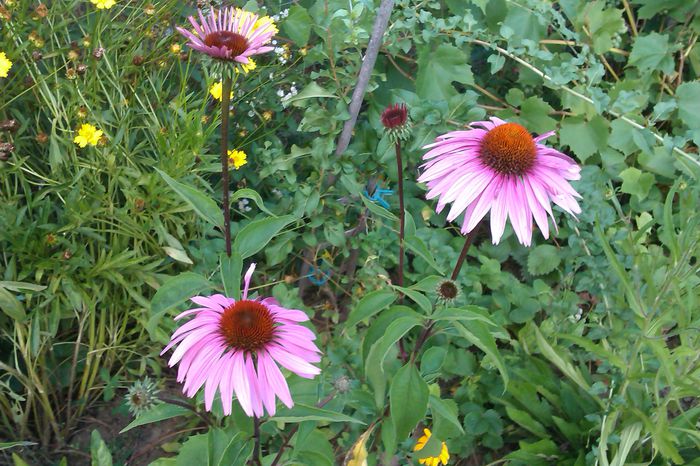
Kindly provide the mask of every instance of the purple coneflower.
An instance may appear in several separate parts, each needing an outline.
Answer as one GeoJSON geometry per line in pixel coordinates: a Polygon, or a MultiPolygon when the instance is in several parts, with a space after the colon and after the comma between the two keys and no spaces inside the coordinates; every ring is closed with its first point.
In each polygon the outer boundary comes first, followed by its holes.
{"type": "Polygon", "coordinates": [[[441,212],[447,203],[453,203],[446,220],[452,221],[465,212],[461,232],[466,234],[472,231],[486,214],[491,211],[490,223],[493,244],[497,244],[503,235],[507,218],[509,218],[519,241],[526,246],[530,246],[533,228],[533,216],[545,239],[549,236],[548,214],[556,227],[550,201],[574,216],[582,211],[575,198],[581,196],[569,185],[569,180],[580,180],[580,168],[573,159],[556,150],[543,145],[541,141],[554,134],[553,131],[533,138],[526,128],[516,123],[510,123],[494,117],[489,120],[472,123],[470,130],[454,131],[438,137],[436,142],[424,147],[432,149],[424,155],[423,171],[418,180],[428,185],[427,199],[438,198],[437,213],[441,212]]]}
{"type": "Polygon", "coordinates": [[[279,398],[288,408],[294,405],[287,383],[277,364],[304,378],[314,378],[321,370],[311,364],[320,362],[320,351],[314,343],[316,337],[312,331],[297,323],[309,320],[303,311],[284,308],[273,298],[248,299],[248,288],[256,264],[252,264],[245,275],[242,299],[237,301],[219,294],[207,297],[197,296],[190,299],[201,307],[185,311],[177,316],[176,320],[194,314],[194,318],[175,331],[170,342],[161,354],[178,344],[168,363],[171,367],[179,363],[177,380],[184,383],[183,392],[191,398],[204,385],[205,409],[211,410],[217,388],[220,394],[224,414],[231,414],[234,391],[242,408],[248,416],[262,417],[264,408],[271,416],[275,414],[275,396],[279,398]]]}
{"type": "Polygon", "coordinates": [[[273,47],[265,46],[278,31],[271,18],[266,16],[260,17],[254,14],[236,7],[231,7],[220,10],[212,10],[206,18],[200,9],[198,12],[199,22],[192,15],[188,18],[194,30],[192,32],[177,26],[178,31],[189,40],[188,45],[193,49],[204,53],[216,59],[228,61],[233,61],[243,64],[249,64],[249,56],[260,54],[273,50],[273,47]]]}

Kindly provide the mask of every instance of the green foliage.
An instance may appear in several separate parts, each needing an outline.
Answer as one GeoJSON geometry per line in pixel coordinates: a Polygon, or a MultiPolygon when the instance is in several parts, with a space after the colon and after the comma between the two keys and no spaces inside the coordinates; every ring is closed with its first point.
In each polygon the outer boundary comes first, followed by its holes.
{"type": "MultiPolygon", "coordinates": [[[[253,454],[253,424],[234,402],[234,415],[224,418],[217,398],[213,413],[202,413],[201,393],[188,408],[165,403],[120,426],[122,437],[103,437],[87,421],[101,412],[116,413],[125,383],[149,372],[170,388],[176,385],[159,354],[176,326],[172,319],[193,295],[220,292],[239,299],[241,276],[252,261],[259,265],[252,292],[309,313],[323,351],[322,375],[312,380],[288,376],[295,406],[260,421],[263,464],[270,465],[280,451],[280,464],[339,465],[364,433],[368,464],[407,464],[438,453],[444,440],[454,463],[537,465],[696,464],[700,459],[697,369],[700,235],[700,164],[697,147],[700,142],[700,24],[695,3],[681,0],[518,0],[396,1],[349,148],[341,155],[334,154],[380,2],[363,0],[296,1],[279,21],[278,51],[259,56],[257,69],[236,81],[229,146],[246,150],[249,163],[231,173],[232,257],[223,254],[218,104],[206,93],[219,77],[196,52],[172,53],[170,45],[185,43],[172,29],[194,10],[175,0],[117,2],[114,8],[99,11],[88,1],[47,2],[48,14],[42,17],[31,2],[4,2],[11,19],[3,23],[0,48],[15,63],[8,78],[0,78],[0,120],[16,118],[19,130],[0,134],[16,147],[0,167],[0,412],[0,463],[59,465],[54,446],[78,448],[96,464],[121,464],[120,439],[160,425],[180,434],[156,446],[154,465],[245,464],[253,454]],[[435,289],[454,267],[464,240],[414,180],[423,150],[438,135],[491,116],[519,122],[535,133],[557,131],[545,144],[562,150],[582,164],[582,179],[574,182],[583,210],[576,222],[553,209],[558,228],[547,241],[536,231],[532,249],[520,247],[509,226],[500,245],[492,245],[484,224],[456,281],[461,291],[452,303],[439,302],[435,289]],[[396,286],[399,219],[397,193],[384,196],[389,208],[371,200],[376,187],[397,190],[395,151],[379,122],[380,111],[393,102],[406,102],[413,122],[411,139],[403,145],[406,203],[405,286],[396,286]],[[80,149],[71,140],[83,122],[104,130],[106,142],[80,149]],[[411,451],[424,426],[434,434],[422,452],[411,451]],[[72,444],[80,429],[93,433],[87,442],[72,444]]],[[[280,2],[264,2],[269,15],[281,14],[280,2]]]]}

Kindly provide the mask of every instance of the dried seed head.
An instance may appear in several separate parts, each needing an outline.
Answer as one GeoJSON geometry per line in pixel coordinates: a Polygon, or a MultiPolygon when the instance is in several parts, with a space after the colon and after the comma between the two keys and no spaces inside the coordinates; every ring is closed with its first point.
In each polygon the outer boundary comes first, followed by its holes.
{"type": "Polygon", "coordinates": [[[32,52],[32,58],[34,61],[38,61],[42,60],[43,56],[42,52],[36,50],[32,52]]]}
{"type": "Polygon", "coordinates": [[[139,66],[143,64],[144,62],[144,57],[140,55],[135,55],[132,60],[132,64],[136,66],[139,66]]]}
{"type": "Polygon", "coordinates": [[[81,63],[76,66],[76,71],[78,74],[79,75],[84,75],[87,70],[87,65],[81,63]]]}
{"type": "Polygon", "coordinates": [[[98,47],[93,50],[92,54],[95,59],[100,60],[103,56],[105,51],[103,47],[98,47]]]}
{"type": "Polygon", "coordinates": [[[13,119],[9,119],[1,121],[0,122],[0,131],[15,132],[16,132],[19,127],[17,120],[13,119]]]}
{"type": "Polygon", "coordinates": [[[446,305],[450,305],[456,301],[460,294],[460,289],[458,284],[452,280],[446,279],[438,283],[436,290],[438,301],[446,305]]]}
{"type": "Polygon", "coordinates": [[[36,136],[36,141],[40,144],[46,144],[48,141],[48,135],[42,131],[40,131],[36,136]]]}

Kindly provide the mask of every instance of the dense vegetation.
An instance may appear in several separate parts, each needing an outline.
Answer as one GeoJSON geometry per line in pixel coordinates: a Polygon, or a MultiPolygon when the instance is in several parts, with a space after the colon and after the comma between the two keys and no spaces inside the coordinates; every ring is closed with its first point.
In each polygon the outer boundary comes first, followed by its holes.
{"type": "Polygon", "coordinates": [[[272,51],[256,56],[257,66],[235,79],[228,147],[246,152],[246,163],[230,171],[233,257],[226,258],[221,224],[220,103],[210,93],[222,71],[192,49],[175,29],[208,1],[144,0],[65,0],[47,1],[2,0],[0,10],[0,71],[11,64],[0,88],[0,464],[120,464],[246,464],[258,443],[264,465],[417,464],[420,458],[437,457],[445,441],[452,464],[569,465],[700,464],[700,154],[700,3],[684,0],[396,0],[348,148],[336,152],[380,1],[368,0],[251,1],[235,5],[273,18],[279,28],[272,51]],[[487,216],[455,281],[460,291],[454,300],[441,299],[436,289],[451,273],[465,241],[458,224],[446,221],[417,179],[425,146],[441,134],[493,116],[522,124],[534,134],[557,131],[546,143],[570,155],[582,166],[581,179],[572,183],[581,196],[578,220],[554,208],[558,230],[546,239],[536,230],[531,248],[520,244],[509,224],[499,245],[491,244],[487,216]],[[173,320],[192,295],[220,293],[238,296],[242,274],[250,262],[258,263],[251,290],[307,313],[323,354],[320,375],[310,380],[285,373],[296,405],[254,423],[235,402],[232,416],[223,416],[220,403],[207,413],[202,393],[187,399],[161,352],[180,323],[173,320]],[[402,149],[406,206],[404,288],[398,287],[399,208],[395,149],[379,115],[392,103],[407,103],[412,127],[402,149]],[[424,427],[433,433],[422,450],[413,451],[424,427]]]}

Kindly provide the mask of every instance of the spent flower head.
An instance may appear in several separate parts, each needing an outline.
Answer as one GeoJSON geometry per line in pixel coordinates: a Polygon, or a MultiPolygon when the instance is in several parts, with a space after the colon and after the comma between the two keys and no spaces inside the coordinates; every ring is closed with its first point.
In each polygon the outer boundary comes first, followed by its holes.
{"type": "Polygon", "coordinates": [[[442,279],[438,284],[435,290],[437,295],[438,301],[439,302],[449,306],[457,300],[461,293],[459,285],[455,281],[448,279],[442,279]]]}
{"type": "Polygon", "coordinates": [[[129,410],[135,418],[145,411],[150,409],[160,402],[157,396],[159,392],[155,382],[148,377],[146,377],[142,380],[138,380],[129,388],[127,393],[125,396],[125,400],[129,410]]]}

